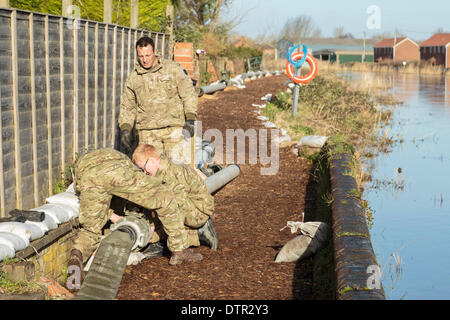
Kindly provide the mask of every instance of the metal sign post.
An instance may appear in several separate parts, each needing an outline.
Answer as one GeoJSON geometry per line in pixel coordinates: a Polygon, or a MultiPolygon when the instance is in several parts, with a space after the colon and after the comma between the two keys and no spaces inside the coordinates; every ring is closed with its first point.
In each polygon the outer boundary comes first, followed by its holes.
{"type": "MultiPolygon", "coordinates": [[[[299,83],[295,83],[294,91],[293,96],[293,106],[292,115],[295,117],[297,113],[298,107],[298,102],[299,88],[300,84],[299,83]]],[[[295,74],[297,76],[299,76],[301,73],[301,65],[300,67],[296,69],[295,74]]],[[[300,52],[300,42],[297,48],[297,52],[300,52]]]]}

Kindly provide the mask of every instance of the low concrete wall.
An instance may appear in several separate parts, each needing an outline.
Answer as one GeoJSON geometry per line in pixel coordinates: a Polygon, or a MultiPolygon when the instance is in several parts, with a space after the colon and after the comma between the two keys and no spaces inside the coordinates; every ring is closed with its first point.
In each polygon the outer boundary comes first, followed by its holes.
{"type": "Polygon", "coordinates": [[[329,162],[331,193],[333,198],[332,209],[332,219],[335,278],[336,299],[341,300],[385,300],[385,294],[382,286],[380,273],[372,274],[373,270],[379,268],[372,246],[369,232],[364,212],[355,193],[357,186],[355,179],[350,174],[350,165],[352,161],[352,156],[346,153],[334,154],[329,162]]]}

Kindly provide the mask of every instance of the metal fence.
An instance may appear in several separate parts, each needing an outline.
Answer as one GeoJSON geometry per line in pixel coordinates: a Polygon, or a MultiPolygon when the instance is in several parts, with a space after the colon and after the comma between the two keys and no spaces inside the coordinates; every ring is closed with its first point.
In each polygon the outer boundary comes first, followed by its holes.
{"type": "Polygon", "coordinates": [[[118,130],[117,120],[121,94],[126,78],[133,68],[136,60],[135,43],[140,36],[147,35],[154,39],[158,53],[166,59],[169,55],[169,34],[155,32],[97,22],[11,9],[0,9],[0,218],[14,208],[33,208],[42,204],[47,196],[52,194],[54,183],[61,173],[75,158],[76,154],[102,147],[115,147],[118,130]]]}

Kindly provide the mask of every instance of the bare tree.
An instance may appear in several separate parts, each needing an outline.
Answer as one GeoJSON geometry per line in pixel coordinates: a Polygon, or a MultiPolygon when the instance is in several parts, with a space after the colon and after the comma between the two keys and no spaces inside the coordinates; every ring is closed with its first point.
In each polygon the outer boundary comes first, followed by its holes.
{"type": "Polygon", "coordinates": [[[335,28],[333,32],[333,37],[336,38],[343,38],[345,34],[344,32],[344,28],[343,26],[339,26],[335,28]]]}
{"type": "Polygon", "coordinates": [[[280,37],[284,37],[293,42],[298,42],[301,38],[305,38],[310,37],[315,29],[315,25],[314,22],[310,16],[302,15],[295,17],[288,20],[283,27],[280,34],[280,37]]]}

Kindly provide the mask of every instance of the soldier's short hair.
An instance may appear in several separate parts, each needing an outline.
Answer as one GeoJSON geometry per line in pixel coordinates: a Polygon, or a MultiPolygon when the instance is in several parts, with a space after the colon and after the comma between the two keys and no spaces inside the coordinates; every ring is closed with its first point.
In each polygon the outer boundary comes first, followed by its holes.
{"type": "Polygon", "coordinates": [[[145,144],[140,144],[135,150],[133,153],[132,157],[132,161],[135,163],[140,160],[151,158],[160,159],[160,155],[156,149],[153,145],[145,144]]]}
{"type": "Polygon", "coordinates": [[[155,48],[153,39],[147,36],[142,36],[136,43],[136,50],[139,46],[141,48],[150,45],[153,49],[154,50],[155,48]]]}

